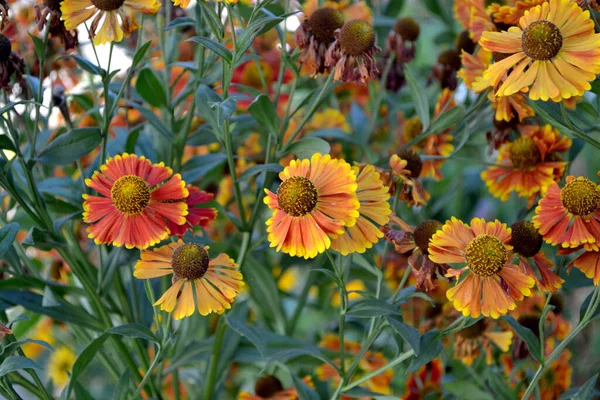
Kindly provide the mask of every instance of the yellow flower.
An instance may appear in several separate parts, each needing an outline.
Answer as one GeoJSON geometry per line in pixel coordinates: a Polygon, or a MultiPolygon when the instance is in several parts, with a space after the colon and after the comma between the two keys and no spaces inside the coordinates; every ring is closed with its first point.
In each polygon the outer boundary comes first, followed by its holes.
{"type": "Polygon", "coordinates": [[[72,350],[66,346],[62,346],[57,349],[51,354],[48,365],[48,374],[55,386],[64,387],[69,382],[71,370],[76,360],[76,356],[72,350]]]}

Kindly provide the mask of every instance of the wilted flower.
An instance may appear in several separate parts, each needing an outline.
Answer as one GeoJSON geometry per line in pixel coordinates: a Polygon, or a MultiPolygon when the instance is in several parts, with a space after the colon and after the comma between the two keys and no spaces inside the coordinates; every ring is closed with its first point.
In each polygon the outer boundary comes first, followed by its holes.
{"type": "Polygon", "coordinates": [[[42,31],[47,24],[50,36],[59,38],[65,47],[65,50],[73,49],[79,44],[76,30],[68,30],[65,28],[64,21],[61,20],[62,14],[60,8],[60,0],[44,0],[43,5],[38,4],[34,5],[36,23],[39,31],[42,31]]]}
{"type": "Polygon", "coordinates": [[[403,183],[401,190],[400,199],[407,202],[408,206],[419,206],[426,205],[431,195],[423,188],[421,181],[418,179],[421,174],[423,163],[420,156],[414,150],[403,150],[398,153],[391,156],[389,164],[391,169],[390,181],[390,190],[393,194],[398,189],[392,177],[397,177],[401,179],[403,183]]]}
{"type": "Polygon", "coordinates": [[[23,61],[16,53],[12,51],[12,45],[10,39],[0,32],[0,88],[7,92],[12,91],[11,78],[14,74],[16,81],[20,84],[23,89],[26,88],[26,84],[23,75],[25,71],[25,65],[23,61]]]}

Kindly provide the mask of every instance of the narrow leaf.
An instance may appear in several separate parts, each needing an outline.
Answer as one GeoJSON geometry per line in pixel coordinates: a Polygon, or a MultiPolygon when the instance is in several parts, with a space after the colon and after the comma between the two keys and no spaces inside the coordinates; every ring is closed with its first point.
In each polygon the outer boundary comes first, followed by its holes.
{"type": "Polygon", "coordinates": [[[79,158],[88,154],[101,144],[101,133],[99,128],[95,127],[82,128],[74,129],[57,137],[38,155],[37,160],[42,163],[54,165],[65,165],[77,161],[79,158]]]}
{"type": "Polygon", "coordinates": [[[420,351],[420,340],[421,336],[418,329],[412,326],[406,324],[388,315],[387,320],[397,333],[401,336],[403,340],[407,342],[417,356],[420,351]]]}
{"type": "Polygon", "coordinates": [[[13,222],[6,225],[0,229],[0,259],[2,259],[7,251],[12,248],[12,245],[15,239],[19,229],[19,224],[13,222]]]}
{"type": "Polygon", "coordinates": [[[155,107],[166,107],[166,96],[165,89],[155,73],[150,68],[143,68],[139,73],[135,86],[138,93],[146,102],[155,107]]]}
{"type": "Polygon", "coordinates": [[[34,369],[41,370],[43,369],[32,360],[26,357],[18,356],[10,356],[5,359],[0,366],[0,377],[1,377],[11,372],[14,372],[23,369],[34,369]]]}
{"type": "Polygon", "coordinates": [[[207,48],[222,58],[226,62],[230,65],[232,64],[233,57],[230,51],[226,47],[212,39],[201,36],[194,36],[186,41],[192,41],[199,44],[207,48]]]}
{"type": "Polygon", "coordinates": [[[423,126],[423,130],[426,131],[428,128],[430,123],[429,106],[428,99],[425,92],[422,88],[417,82],[410,66],[406,65],[404,69],[406,80],[408,84],[409,89],[415,108],[415,110],[423,126]]]}

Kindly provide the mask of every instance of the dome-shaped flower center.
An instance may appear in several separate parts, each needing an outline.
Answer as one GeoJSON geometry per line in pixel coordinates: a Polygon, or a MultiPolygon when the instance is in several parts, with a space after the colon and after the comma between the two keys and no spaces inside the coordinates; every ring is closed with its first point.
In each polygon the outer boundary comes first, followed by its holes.
{"type": "Polygon", "coordinates": [[[401,36],[404,41],[416,41],[420,33],[420,27],[418,23],[414,19],[410,17],[406,17],[397,20],[395,24],[393,29],[401,36]]]}
{"type": "MultiPolygon", "coordinates": [[[[415,139],[418,135],[422,133],[423,129],[423,125],[418,115],[407,120],[403,132],[403,138],[407,143],[415,139]]],[[[422,143],[415,145],[418,147],[422,147],[422,143]]]]}
{"type": "Polygon", "coordinates": [[[411,172],[410,178],[418,178],[422,170],[423,163],[419,155],[413,150],[407,149],[399,152],[398,156],[402,159],[407,161],[407,166],[404,168],[411,172]]]}
{"type": "Polygon", "coordinates": [[[485,331],[487,327],[487,323],[486,323],[484,318],[474,324],[457,332],[457,335],[465,339],[475,339],[481,336],[485,331]]]}
{"type": "Polygon", "coordinates": [[[523,170],[527,170],[537,165],[541,160],[541,154],[535,142],[531,138],[521,137],[511,143],[509,157],[514,167],[523,170]]]}
{"type": "Polygon", "coordinates": [[[92,4],[97,8],[104,11],[111,11],[119,9],[123,4],[124,4],[125,0],[91,0],[92,4]]]}
{"type": "Polygon", "coordinates": [[[536,21],[527,26],[523,32],[522,37],[522,48],[526,55],[534,60],[547,60],[551,59],[557,55],[562,47],[563,39],[559,27],[548,21],[542,20],[540,21],[536,21]]]}
{"type": "MultiPolygon", "coordinates": [[[[262,89],[262,82],[260,72],[256,62],[252,61],[245,65],[242,74],[242,82],[244,85],[258,89],[262,89]]],[[[271,82],[273,78],[273,71],[270,66],[262,61],[259,61],[258,65],[259,64],[262,71],[263,76],[267,84],[271,82]]]]}
{"type": "Polygon", "coordinates": [[[498,273],[504,266],[508,260],[508,252],[504,244],[496,237],[486,234],[481,234],[472,240],[468,245],[465,252],[468,266],[475,274],[481,277],[489,277],[498,273]]]}
{"type": "Polygon", "coordinates": [[[457,72],[461,67],[462,63],[461,59],[460,54],[457,50],[452,49],[442,52],[438,57],[438,63],[444,65],[448,66],[457,72]]]}
{"type": "Polygon", "coordinates": [[[372,26],[364,20],[357,19],[348,22],[344,24],[340,31],[339,41],[343,51],[345,53],[352,56],[358,56],[363,55],[369,51],[375,44],[375,32],[372,26]]]}
{"type": "Polygon", "coordinates": [[[283,391],[284,389],[279,379],[274,376],[270,375],[266,375],[258,379],[255,384],[255,394],[260,397],[266,399],[271,398],[275,395],[283,391]]]}
{"type": "Polygon", "coordinates": [[[289,215],[294,217],[303,216],[311,212],[317,206],[318,193],[314,184],[308,178],[297,176],[293,176],[281,183],[278,189],[277,194],[278,203],[280,208],[289,215]]]}
{"type": "Polygon", "coordinates": [[[417,225],[413,234],[415,243],[423,253],[428,254],[428,248],[431,237],[439,230],[442,228],[443,224],[435,220],[426,220],[417,225]]]}
{"type": "Polygon", "coordinates": [[[307,23],[315,36],[319,41],[328,44],[334,41],[334,31],[341,28],[344,24],[344,15],[339,11],[335,9],[327,7],[323,7],[314,11],[312,15],[308,18],[307,23]]]}
{"type": "Polygon", "coordinates": [[[0,61],[7,61],[9,58],[12,52],[12,48],[10,39],[4,35],[0,33],[0,61]]]}
{"type": "Polygon", "coordinates": [[[561,192],[561,201],[563,205],[571,214],[579,216],[588,216],[598,209],[600,198],[600,193],[596,184],[587,179],[577,179],[565,185],[561,192]]]}
{"type": "Polygon", "coordinates": [[[511,225],[512,235],[509,245],[513,246],[514,251],[524,257],[532,257],[540,251],[543,241],[543,239],[531,221],[517,221],[511,225]]]}
{"type": "Polygon", "coordinates": [[[117,180],[114,184],[111,190],[111,198],[116,208],[120,211],[128,215],[139,215],[146,207],[150,200],[150,188],[147,182],[138,176],[132,175],[125,175],[117,180]]]}
{"type": "Polygon", "coordinates": [[[208,268],[209,258],[206,250],[193,243],[188,243],[179,247],[174,251],[171,264],[176,276],[190,280],[198,279],[205,275],[208,268]]]}

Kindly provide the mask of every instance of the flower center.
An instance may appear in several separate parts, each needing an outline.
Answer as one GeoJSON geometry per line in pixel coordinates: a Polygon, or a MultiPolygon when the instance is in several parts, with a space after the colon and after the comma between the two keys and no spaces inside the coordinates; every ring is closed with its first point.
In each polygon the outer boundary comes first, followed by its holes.
{"type": "Polygon", "coordinates": [[[472,240],[466,248],[466,258],[469,268],[477,275],[481,277],[489,277],[498,273],[504,266],[508,260],[508,253],[504,244],[496,237],[486,234],[481,234],[472,240]]]}
{"type": "Polygon", "coordinates": [[[7,61],[9,58],[12,52],[12,48],[10,39],[4,35],[0,33],[0,61],[7,61]]]}
{"type": "Polygon", "coordinates": [[[111,11],[119,9],[123,4],[124,4],[125,0],[91,0],[92,4],[97,8],[104,11],[111,11]]]}
{"type": "Polygon", "coordinates": [[[179,247],[174,251],[171,264],[176,276],[190,280],[200,279],[207,272],[209,261],[207,251],[193,243],[188,243],[179,247]]]}
{"type": "Polygon", "coordinates": [[[571,214],[579,216],[587,216],[594,212],[598,207],[600,200],[600,193],[596,184],[587,179],[577,179],[565,185],[561,192],[561,201],[563,205],[571,214]]]}
{"type": "Polygon", "coordinates": [[[150,200],[150,188],[147,182],[138,176],[132,175],[125,175],[117,180],[114,184],[111,190],[111,198],[116,208],[120,211],[128,215],[139,215],[146,207],[150,200]]]}
{"type": "Polygon", "coordinates": [[[411,178],[415,178],[415,179],[419,177],[422,169],[423,164],[421,159],[419,155],[415,151],[408,149],[400,151],[398,155],[400,158],[407,161],[407,166],[404,168],[411,172],[411,178]]]}
{"type": "Polygon", "coordinates": [[[278,189],[277,194],[278,203],[280,208],[289,215],[296,217],[308,214],[316,207],[318,196],[317,190],[314,184],[307,178],[298,176],[294,176],[281,183],[278,189]]]}
{"type": "Polygon", "coordinates": [[[531,138],[521,137],[514,141],[511,145],[509,157],[514,167],[523,170],[528,170],[538,164],[541,160],[541,154],[535,142],[531,138]]]}
{"type": "Polygon", "coordinates": [[[413,234],[414,238],[416,244],[419,248],[424,254],[428,254],[428,248],[431,237],[439,230],[442,228],[443,224],[435,220],[425,220],[418,225],[415,229],[413,234]]]}
{"type": "Polygon", "coordinates": [[[535,21],[525,28],[522,35],[522,48],[526,55],[534,60],[547,60],[551,59],[557,55],[562,47],[563,39],[559,27],[548,21],[543,20],[541,21],[535,21]]]}
{"type": "Polygon", "coordinates": [[[255,384],[255,394],[261,398],[267,399],[272,397],[277,394],[283,391],[284,389],[279,379],[274,376],[270,375],[266,375],[258,379],[255,384]]]}
{"type": "Polygon", "coordinates": [[[524,257],[532,257],[540,251],[543,241],[543,239],[531,221],[517,221],[511,225],[512,235],[511,239],[509,243],[514,249],[514,251],[524,257]]]}
{"type": "Polygon", "coordinates": [[[438,63],[449,67],[456,71],[457,71],[461,68],[462,62],[460,57],[460,53],[456,50],[452,49],[451,50],[447,50],[441,53],[438,57],[438,63]]]}
{"type": "Polygon", "coordinates": [[[307,21],[308,25],[317,39],[321,42],[328,44],[334,41],[334,31],[341,28],[344,24],[344,15],[339,11],[335,9],[327,7],[316,9],[307,21]]]}
{"type": "Polygon", "coordinates": [[[420,27],[418,23],[414,19],[410,17],[406,17],[397,20],[395,24],[393,29],[401,36],[403,40],[412,42],[416,41],[420,33],[420,27]]]}
{"type": "Polygon", "coordinates": [[[486,319],[482,319],[474,324],[457,332],[458,335],[465,339],[475,339],[481,336],[481,334],[485,331],[487,327],[485,320],[486,319]]]}
{"type": "Polygon", "coordinates": [[[363,55],[369,51],[375,44],[375,32],[372,26],[364,20],[357,19],[348,22],[344,24],[340,31],[339,41],[343,51],[347,54],[353,56],[358,56],[363,55]]]}
{"type": "Polygon", "coordinates": [[[420,134],[421,134],[423,130],[423,126],[418,115],[407,120],[403,133],[404,140],[408,143],[414,139],[420,134]]]}

